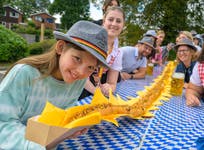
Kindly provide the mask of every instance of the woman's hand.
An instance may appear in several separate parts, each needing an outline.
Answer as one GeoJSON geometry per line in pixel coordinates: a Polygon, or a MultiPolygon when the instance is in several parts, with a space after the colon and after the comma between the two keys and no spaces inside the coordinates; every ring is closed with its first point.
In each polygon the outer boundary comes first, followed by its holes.
{"type": "Polygon", "coordinates": [[[100,82],[100,77],[96,74],[93,75],[93,76],[95,84],[96,87],[100,82]]]}
{"type": "Polygon", "coordinates": [[[101,84],[100,87],[102,92],[105,96],[109,97],[109,92],[110,88],[113,92],[113,90],[111,85],[107,83],[103,84],[101,84]]]}
{"type": "Polygon", "coordinates": [[[199,98],[196,96],[191,94],[187,94],[189,95],[186,97],[186,105],[189,106],[200,106],[201,104],[199,98]]]}

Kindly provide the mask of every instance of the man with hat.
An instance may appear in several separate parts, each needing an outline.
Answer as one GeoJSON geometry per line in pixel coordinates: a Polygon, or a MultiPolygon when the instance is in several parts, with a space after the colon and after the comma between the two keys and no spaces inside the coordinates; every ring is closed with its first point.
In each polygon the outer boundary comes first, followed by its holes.
{"type": "Polygon", "coordinates": [[[148,30],[147,32],[143,34],[143,37],[152,37],[154,40],[154,45],[152,46],[156,47],[156,41],[158,37],[157,38],[157,34],[155,30],[148,30]]]}
{"type": "Polygon", "coordinates": [[[185,82],[184,87],[187,87],[187,83],[189,83],[190,77],[192,73],[193,68],[196,62],[196,52],[197,50],[193,43],[190,39],[184,38],[183,38],[176,44],[175,48],[177,55],[177,59],[179,63],[176,68],[176,71],[174,72],[179,72],[184,73],[185,77],[185,82]]]}
{"type": "Polygon", "coordinates": [[[150,56],[155,49],[153,45],[154,43],[154,39],[151,37],[143,37],[143,38],[140,42],[139,40],[137,46],[133,47],[134,46],[128,46],[120,48],[120,50],[123,54],[122,59],[122,67],[121,76],[123,80],[131,79],[135,79],[144,78],[146,74],[147,59],[146,57],[150,56]]]}

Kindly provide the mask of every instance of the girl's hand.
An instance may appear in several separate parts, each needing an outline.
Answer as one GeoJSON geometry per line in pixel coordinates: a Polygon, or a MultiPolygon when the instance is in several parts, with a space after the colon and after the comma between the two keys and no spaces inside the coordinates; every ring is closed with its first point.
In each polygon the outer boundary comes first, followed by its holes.
{"type": "MultiPolygon", "coordinates": [[[[58,143],[52,143],[46,146],[46,150],[50,150],[55,147],[60,143],[67,139],[70,139],[75,138],[86,133],[87,133],[88,129],[86,128],[79,130],[75,132],[71,135],[66,135],[68,136],[64,135],[65,138],[64,138],[59,141],[56,142],[58,143]]],[[[67,134],[69,134],[68,132],[67,134]]]]}

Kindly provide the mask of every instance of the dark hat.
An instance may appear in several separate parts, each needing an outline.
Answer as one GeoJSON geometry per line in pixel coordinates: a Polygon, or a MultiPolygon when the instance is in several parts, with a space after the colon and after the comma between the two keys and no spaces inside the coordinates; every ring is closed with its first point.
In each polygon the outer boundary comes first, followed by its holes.
{"type": "Polygon", "coordinates": [[[155,30],[149,30],[142,36],[151,36],[157,39],[157,34],[155,30]]]}
{"type": "Polygon", "coordinates": [[[67,41],[76,45],[85,50],[89,52],[97,58],[104,66],[109,68],[109,67],[106,61],[107,53],[107,31],[101,26],[100,26],[88,21],[78,21],[70,28],[66,34],[62,33],[63,32],[54,31],[54,35],[57,40],[62,40],[67,41]]]}
{"type": "Polygon", "coordinates": [[[143,39],[137,42],[139,43],[146,44],[147,45],[154,49],[155,49],[154,44],[154,39],[151,37],[146,36],[142,38],[143,39]]]}
{"type": "Polygon", "coordinates": [[[183,38],[180,40],[179,41],[175,46],[174,48],[177,50],[179,46],[184,45],[191,47],[193,50],[197,51],[197,48],[196,48],[191,40],[187,38],[183,38]]]}

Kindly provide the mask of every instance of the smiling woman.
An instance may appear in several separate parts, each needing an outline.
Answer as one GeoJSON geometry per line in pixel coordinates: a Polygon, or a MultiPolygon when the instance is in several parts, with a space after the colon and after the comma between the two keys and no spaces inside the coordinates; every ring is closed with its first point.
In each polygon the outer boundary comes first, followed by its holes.
{"type": "Polygon", "coordinates": [[[180,40],[175,47],[177,54],[177,59],[179,62],[179,64],[178,64],[175,72],[180,72],[185,74],[184,82],[185,81],[184,87],[187,87],[187,83],[189,83],[190,77],[192,73],[192,71],[196,62],[196,55],[195,55],[197,50],[195,46],[193,44],[191,40],[186,38],[184,38],[180,40]]]}

